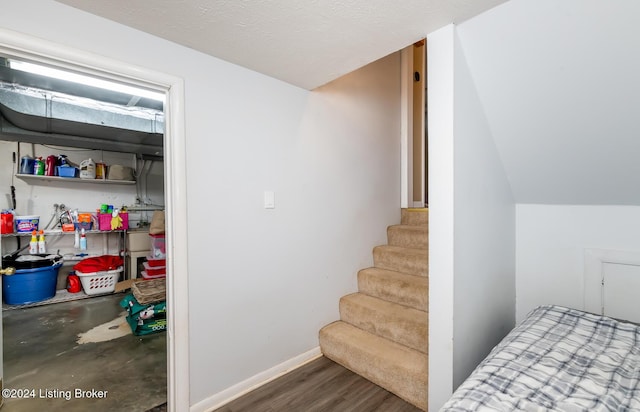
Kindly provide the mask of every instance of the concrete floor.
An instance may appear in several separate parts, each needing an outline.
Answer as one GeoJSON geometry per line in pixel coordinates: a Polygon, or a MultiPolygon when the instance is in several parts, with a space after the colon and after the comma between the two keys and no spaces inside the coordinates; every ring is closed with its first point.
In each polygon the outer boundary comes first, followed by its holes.
{"type": "Polygon", "coordinates": [[[3,310],[4,388],[33,390],[31,399],[6,399],[1,412],[60,411],[70,412],[79,411],[138,411],[143,412],[166,402],[167,373],[166,368],[166,332],[139,337],[132,335],[128,325],[123,326],[120,316],[124,310],[118,304],[125,295],[122,293],[29,308],[3,310]],[[86,335],[111,340],[78,344],[78,334],[85,333],[95,327],[116,320],[86,335]],[[104,399],[77,397],[76,390],[91,391],[107,391],[104,399]],[[119,332],[125,336],[116,337],[119,332]],[[70,400],[64,399],[70,394],[70,400]]]}

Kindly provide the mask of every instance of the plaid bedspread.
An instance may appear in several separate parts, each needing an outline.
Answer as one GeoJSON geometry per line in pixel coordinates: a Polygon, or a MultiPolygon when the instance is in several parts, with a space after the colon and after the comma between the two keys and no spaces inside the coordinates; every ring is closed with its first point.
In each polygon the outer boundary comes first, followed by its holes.
{"type": "Polygon", "coordinates": [[[640,411],[640,326],[622,322],[572,309],[552,305],[537,307],[495,347],[464,383],[457,390],[440,411],[568,411],[640,411]]]}

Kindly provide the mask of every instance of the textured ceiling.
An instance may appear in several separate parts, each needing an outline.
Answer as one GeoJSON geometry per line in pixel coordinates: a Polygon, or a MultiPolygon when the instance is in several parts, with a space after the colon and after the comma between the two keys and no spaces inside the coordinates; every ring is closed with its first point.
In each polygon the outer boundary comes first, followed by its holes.
{"type": "Polygon", "coordinates": [[[108,1],[56,0],[63,3],[256,71],[306,89],[313,89],[415,42],[433,31],[450,23],[459,23],[507,0],[304,0],[112,0],[108,1]]]}

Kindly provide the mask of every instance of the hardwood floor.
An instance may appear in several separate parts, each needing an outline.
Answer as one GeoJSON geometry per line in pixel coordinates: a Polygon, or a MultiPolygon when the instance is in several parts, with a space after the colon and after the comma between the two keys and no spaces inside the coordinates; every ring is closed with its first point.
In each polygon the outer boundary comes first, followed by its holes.
{"type": "Polygon", "coordinates": [[[213,412],[368,412],[420,412],[419,409],[354,373],[326,358],[321,357],[225,405],[213,412]]]}

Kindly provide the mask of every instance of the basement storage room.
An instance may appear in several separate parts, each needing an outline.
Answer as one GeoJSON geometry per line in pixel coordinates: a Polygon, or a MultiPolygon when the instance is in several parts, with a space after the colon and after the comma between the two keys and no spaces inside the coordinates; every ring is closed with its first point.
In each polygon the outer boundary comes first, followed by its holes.
{"type": "Polygon", "coordinates": [[[163,159],[164,95],[141,88],[0,55],[0,163],[2,287],[2,388],[3,411],[63,411],[110,410],[146,411],[166,402],[166,260],[164,214],[164,164],[163,159]]]}

